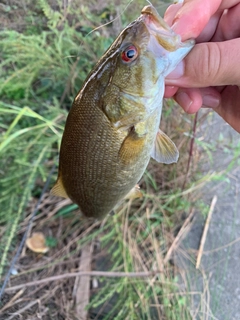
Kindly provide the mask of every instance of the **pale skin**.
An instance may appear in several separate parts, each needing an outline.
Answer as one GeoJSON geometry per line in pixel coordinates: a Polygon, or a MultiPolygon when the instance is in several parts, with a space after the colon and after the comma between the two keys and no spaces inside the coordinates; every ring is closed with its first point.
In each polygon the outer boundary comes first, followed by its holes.
{"type": "Polygon", "coordinates": [[[187,113],[195,113],[202,107],[207,107],[211,108],[215,111],[238,132],[240,133],[240,32],[240,0],[185,0],[182,4],[178,4],[170,6],[167,11],[164,18],[173,29],[177,33],[181,35],[183,41],[192,38],[196,39],[197,44],[184,60],[166,79],[166,84],[165,97],[173,97],[187,113]]]}

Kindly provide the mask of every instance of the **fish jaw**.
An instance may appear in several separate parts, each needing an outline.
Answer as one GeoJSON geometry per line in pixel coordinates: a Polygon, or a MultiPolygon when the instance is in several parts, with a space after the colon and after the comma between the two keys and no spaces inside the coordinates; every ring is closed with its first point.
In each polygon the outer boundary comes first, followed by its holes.
{"type": "Polygon", "coordinates": [[[191,50],[194,47],[195,41],[192,39],[182,42],[180,35],[176,34],[159,15],[155,8],[152,6],[145,6],[142,10],[140,18],[142,19],[150,34],[150,39],[148,45],[148,50],[152,52],[160,61],[161,67],[161,75],[165,77],[171,72],[172,72],[177,65],[191,50]]]}

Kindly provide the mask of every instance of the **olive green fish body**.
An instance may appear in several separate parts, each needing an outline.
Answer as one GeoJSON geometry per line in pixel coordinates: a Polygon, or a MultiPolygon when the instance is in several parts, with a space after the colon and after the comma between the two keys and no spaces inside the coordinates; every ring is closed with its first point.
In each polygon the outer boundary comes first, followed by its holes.
{"type": "MultiPolygon", "coordinates": [[[[129,146],[126,146],[125,151],[122,147],[129,137],[125,131],[117,130],[111,126],[107,117],[102,115],[101,109],[95,108],[84,108],[84,104],[74,104],[68,117],[62,143],[60,157],[60,166],[59,170],[65,190],[71,199],[78,204],[85,216],[100,217],[112,210],[117,203],[127,194],[140,179],[149,161],[151,149],[155,139],[156,133],[152,130],[147,134],[141,138],[135,137],[133,132],[133,142],[129,141],[129,146]],[[138,160],[137,166],[135,161],[138,160]],[[91,119],[90,124],[88,119],[91,119]]],[[[149,125],[154,125],[158,127],[157,115],[155,111],[153,119],[148,119],[149,125]]]]}
{"type": "Polygon", "coordinates": [[[192,43],[183,43],[161,19],[153,7],[149,6],[143,9],[140,17],[125,28],[88,76],[82,88],[77,95],[68,116],[61,144],[58,181],[52,190],[53,194],[68,197],[78,204],[84,215],[88,217],[102,217],[111,211],[134,187],[141,177],[148,164],[151,156],[159,162],[169,163],[177,161],[178,153],[175,146],[167,136],[159,130],[164,88],[164,78],[187,53],[193,45],[192,43]]]}

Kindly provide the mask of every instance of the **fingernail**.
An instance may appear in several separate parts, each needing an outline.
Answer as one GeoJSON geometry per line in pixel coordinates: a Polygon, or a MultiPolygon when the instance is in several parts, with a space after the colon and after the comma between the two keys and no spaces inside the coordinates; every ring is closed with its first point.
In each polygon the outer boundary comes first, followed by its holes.
{"type": "Polygon", "coordinates": [[[172,22],[172,26],[171,27],[173,31],[177,33],[176,30],[177,32],[176,28],[177,30],[179,18],[177,15],[177,18],[176,16],[172,22]]]}
{"type": "Polygon", "coordinates": [[[187,112],[190,108],[190,107],[193,102],[192,100],[187,93],[180,91],[182,92],[178,92],[175,96],[175,99],[179,105],[181,105],[182,108],[187,112]]]}
{"type": "Polygon", "coordinates": [[[203,99],[203,105],[207,107],[214,108],[215,108],[219,105],[220,101],[218,97],[211,95],[204,95],[202,99],[203,99]]]}
{"type": "Polygon", "coordinates": [[[182,75],[183,77],[184,71],[184,61],[181,61],[176,67],[166,78],[168,79],[172,79],[172,80],[180,78],[182,75]]]}
{"type": "MultiPolygon", "coordinates": [[[[171,27],[173,31],[177,34],[180,34],[181,36],[181,30],[182,26],[181,26],[183,22],[182,20],[181,13],[181,8],[180,11],[177,14],[173,21],[172,20],[172,25],[171,27]]],[[[185,19],[184,20],[185,22],[185,19]]]]}

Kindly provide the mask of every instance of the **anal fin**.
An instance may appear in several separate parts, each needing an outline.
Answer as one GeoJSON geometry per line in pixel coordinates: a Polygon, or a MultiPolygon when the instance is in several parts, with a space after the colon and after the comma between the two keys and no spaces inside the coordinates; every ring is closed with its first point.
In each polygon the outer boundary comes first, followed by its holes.
{"type": "Polygon", "coordinates": [[[179,153],[177,148],[173,141],[164,133],[159,129],[156,138],[154,146],[151,155],[151,157],[160,163],[170,164],[171,163],[177,162],[179,157],[179,153]]]}
{"type": "Polygon", "coordinates": [[[136,185],[135,187],[131,189],[129,193],[123,198],[126,199],[131,199],[142,198],[143,196],[142,191],[141,193],[139,185],[136,185]]]}
{"type": "Polygon", "coordinates": [[[66,192],[64,187],[63,184],[61,176],[59,176],[57,180],[57,181],[53,187],[50,192],[52,195],[61,197],[65,198],[69,198],[69,197],[66,192]]]}

